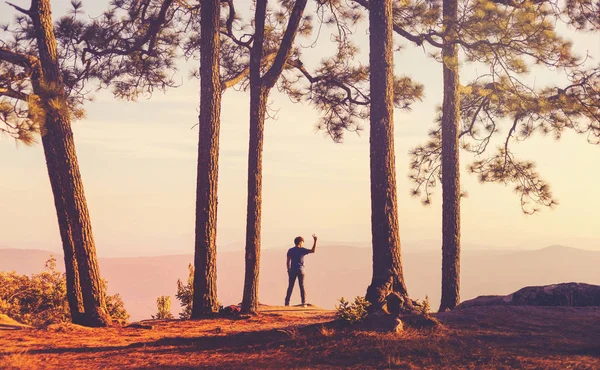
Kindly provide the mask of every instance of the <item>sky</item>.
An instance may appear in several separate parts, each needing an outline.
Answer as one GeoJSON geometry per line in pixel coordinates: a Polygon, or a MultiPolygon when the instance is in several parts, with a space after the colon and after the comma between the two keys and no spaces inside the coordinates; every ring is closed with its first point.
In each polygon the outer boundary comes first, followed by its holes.
{"type": "MultiPolygon", "coordinates": [[[[97,92],[95,101],[86,105],[86,118],[73,123],[75,141],[99,256],[131,256],[193,253],[196,161],[197,162],[199,81],[187,78],[189,69],[198,68],[194,61],[181,66],[180,87],[133,102],[118,101],[107,91],[97,92]]],[[[263,161],[263,204],[262,243],[264,248],[290,247],[295,236],[317,234],[323,245],[348,243],[370,246],[369,142],[367,121],[362,134],[347,134],[343,144],[337,144],[314,128],[319,114],[304,103],[294,103],[274,90],[269,100],[277,118],[266,121],[263,161]]],[[[568,133],[558,143],[550,138],[538,138],[515,144],[514,151],[522,158],[535,160],[542,175],[551,185],[559,206],[530,216],[523,214],[513,188],[498,184],[480,184],[465,171],[469,159],[463,156],[461,184],[469,195],[462,200],[462,248],[535,249],[557,244],[586,249],[600,249],[600,230],[597,225],[600,214],[600,198],[597,194],[600,164],[599,147],[588,144],[586,138],[568,133]]],[[[410,250],[426,247],[438,248],[441,237],[441,189],[436,187],[432,205],[424,207],[418,198],[410,196],[411,185],[408,179],[408,150],[426,140],[441,101],[442,83],[440,65],[426,55],[433,50],[414,47],[398,39],[405,48],[395,54],[395,70],[425,85],[425,98],[409,112],[395,111],[395,140],[400,230],[403,248],[410,250]]],[[[0,137],[2,179],[0,183],[0,248],[33,248],[60,251],[60,237],[41,144],[26,148],[7,137],[0,137]]],[[[242,249],[245,235],[249,97],[247,93],[227,90],[222,102],[217,245],[222,250],[242,249]]],[[[569,32],[579,54],[591,54],[590,63],[597,63],[600,56],[600,41],[592,35],[577,35],[569,32]]],[[[304,51],[305,60],[316,62],[332,48],[328,39],[322,36],[316,47],[304,51]]],[[[560,79],[556,73],[536,69],[527,77],[539,87],[560,79]]],[[[359,27],[355,34],[361,51],[359,61],[368,60],[367,32],[359,27]]],[[[461,68],[462,83],[486,71],[480,66],[466,65],[461,68]]],[[[55,16],[62,15],[69,1],[52,1],[55,16]]],[[[10,20],[12,9],[0,3],[0,22],[10,20]]],[[[84,7],[90,15],[102,8],[103,0],[84,7]]],[[[299,41],[309,46],[313,39],[299,41]]],[[[16,4],[26,6],[26,0],[16,4]]]]}

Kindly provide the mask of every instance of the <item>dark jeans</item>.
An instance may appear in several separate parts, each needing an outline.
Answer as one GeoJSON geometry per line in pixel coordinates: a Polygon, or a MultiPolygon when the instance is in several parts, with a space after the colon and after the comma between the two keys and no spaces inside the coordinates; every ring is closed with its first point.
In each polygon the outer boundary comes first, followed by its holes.
{"type": "Polygon", "coordinates": [[[285,304],[289,304],[291,296],[295,283],[296,277],[298,280],[300,289],[302,304],[306,304],[306,300],[304,284],[304,273],[301,271],[291,271],[291,269],[288,273],[289,277],[289,283],[285,300],[285,304]]]}

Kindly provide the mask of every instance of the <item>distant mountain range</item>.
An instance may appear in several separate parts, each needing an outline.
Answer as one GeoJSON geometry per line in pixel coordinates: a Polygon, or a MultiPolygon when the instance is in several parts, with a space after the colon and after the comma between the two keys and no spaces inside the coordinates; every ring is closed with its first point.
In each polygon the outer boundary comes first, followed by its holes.
{"type": "MultiPolygon", "coordinates": [[[[600,251],[592,251],[560,246],[551,246],[538,250],[514,251],[484,250],[463,251],[461,263],[461,299],[466,300],[480,295],[495,294],[507,294],[525,286],[569,282],[582,282],[600,285],[600,251]]],[[[167,255],[168,256],[120,258],[100,258],[100,268],[103,277],[108,280],[110,293],[120,293],[133,320],[148,318],[156,312],[156,297],[163,295],[171,295],[175,314],[180,310],[175,296],[177,279],[186,280],[188,271],[187,267],[193,260],[193,255],[167,255]]],[[[325,308],[333,308],[340,297],[352,298],[358,295],[364,295],[371,278],[371,248],[339,245],[319,246],[316,254],[306,256],[306,288],[309,302],[325,308]]],[[[411,297],[423,300],[427,294],[433,309],[437,309],[440,297],[441,265],[441,252],[429,249],[421,252],[409,250],[402,255],[406,282],[411,297]]],[[[285,262],[287,249],[266,249],[262,252],[259,296],[262,303],[277,305],[283,303],[287,282],[285,262]]],[[[225,305],[240,303],[243,286],[244,254],[240,251],[227,251],[218,253],[218,298],[225,305]]],[[[44,250],[22,249],[0,249],[0,271],[16,271],[23,274],[37,273],[43,269],[44,263],[52,253],[44,250]]],[[[299,293],[296,286],[291,304],[299,303],[299,293]]],[[[59,269],[64,269],[62,256],[57,255],[59,269]]]]}

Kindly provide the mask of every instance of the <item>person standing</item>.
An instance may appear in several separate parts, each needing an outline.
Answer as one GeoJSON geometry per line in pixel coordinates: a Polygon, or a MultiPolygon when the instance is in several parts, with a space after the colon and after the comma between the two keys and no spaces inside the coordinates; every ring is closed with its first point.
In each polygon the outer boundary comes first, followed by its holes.
{"type": "Polygon", "coordinates": [[[285,300],[285,306],[289,306],[291,295],[297,278],[298,280],[301,295],[302,305],[306,308],[306,297],[304,283],[304,256],[316,252],[317,237],[314,233],[312,236],[314,241],[312,249],[307,249],[302,247],[304,241],[303,237],[299,236],[294,239],[295,246],[288,250],[286,264],[289,279],[289,283],[285,300]]]}

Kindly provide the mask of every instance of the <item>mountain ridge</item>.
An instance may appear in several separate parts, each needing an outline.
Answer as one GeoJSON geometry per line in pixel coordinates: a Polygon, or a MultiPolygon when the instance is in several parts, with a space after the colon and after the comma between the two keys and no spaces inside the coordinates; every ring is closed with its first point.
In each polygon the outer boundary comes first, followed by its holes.
{"type": "MultiPolygon", "coordinates": [[[[488,294],[508,294],[525,286],[550,284],[574,281],[600,285],[600,251],[591,251],[569,247],[545,249],[502,252],[497,251],[463,250],[461,262],[461,299],[465,300],[488,294]]],[[[187,265],[194,262],[192,253],[167,255],[132,257],[99,257],[101,274],[108,281],[109,293],[120,293],[133,320],[149,318],[156,310],[156,297],[163,295],[171,296],[175,315],[179,310],[179,304],[175,297],[177,278],[186,281],[188,273],[187,265]]],[[[308,301],[324,308],[333,308],[341,296],[350,299],[358,295],[364,295],[371,278],[371,248],[348,246],[326,246],[318,247],[317,254],[306,256],[306,281],[308,301]]],[[[402,252],[406,283],[412,298],[423,300],[427,295],[434,310],[439,303],[441,275],[441,253],[437,250],[411,250],[402,252]]],[[[285,269],[285,253],[287,248],[272,248],[263,250],[261,262],[260,287],[260,301],[267,304],[282,304],[287,284],[287,277],[285,269]]],[[[219,252],[217,271],[219,300],[225,305],[239,303],[243,289],[244,260],[242,251],[219,252]]],[[[36,273],[43,270],[45,262],[52,253],[57,259],[57,268],[64,272],[64,263],[62,255],[39,249],[22,249],[0,248],[0,271],[16,271],[22,274],[36,273]]],[[[292,305],[299,301],[297,286],[292,297],[292,305]]]]}

